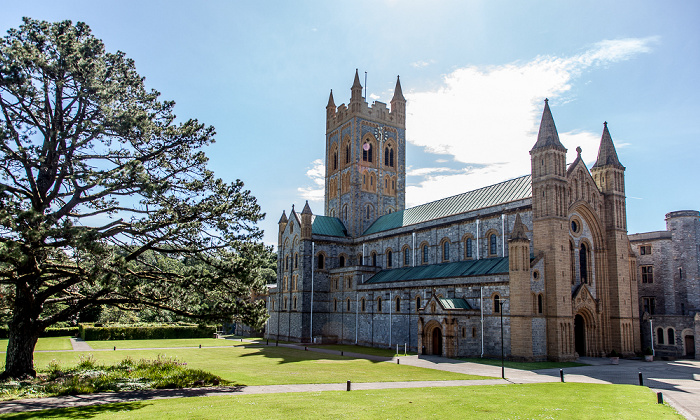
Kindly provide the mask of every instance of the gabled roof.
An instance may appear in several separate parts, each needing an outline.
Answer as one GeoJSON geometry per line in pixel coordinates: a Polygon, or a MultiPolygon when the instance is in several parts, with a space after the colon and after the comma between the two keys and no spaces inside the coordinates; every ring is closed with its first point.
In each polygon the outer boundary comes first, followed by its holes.
{"type": "Polygon", "coordinates": [[[362,235],[366,235],[411,225],[475,210],[531,197],[531,175],[526,175],[521,177],[510,180],[464,193],[382,216],[375,221],[362,235]]]}
{"type": "Polygon", "coordinates": [[[461,298],[437,298],[443,308],[448,310],[453,309],[462,309],[469,310],[473,309],[465,299],[461,298]]]}
{"type": "Polygon", "coordinates": [[[384,270],[381,271],[365,282],[369,284],[417,280],[442,279],[447,278],[504,274],[509,272],[509,268],[508,257],[498,257],[494,258],[454,262],[384,270]]]}
{"type": "Polygon", "coordinates": [[[312,234],[340,237],[346,237],[347,233],[346,229],[340,219],[334,217],[324,216],[320,216],[313,216],[312,223],[312,234]]]}

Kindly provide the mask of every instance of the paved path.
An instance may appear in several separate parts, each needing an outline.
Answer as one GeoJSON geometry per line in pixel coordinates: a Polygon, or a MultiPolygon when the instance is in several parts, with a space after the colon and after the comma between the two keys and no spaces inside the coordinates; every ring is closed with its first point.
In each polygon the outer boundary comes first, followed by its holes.
{"type": "MultiPolygon", "coordinates": [[[[618,366],[610,365],[608,359],[590,358],[581,358],[581,362],[590,365],[564,369],[565,381],[587,383],[639,384],[639,371],[643,376],[644,384],[656,392],[663,392],[664,399],[688,419],[700,419],[700,361],[685,360],[670,362],[657,361],[649,363],[636,360],[621,360],[618,366]]],[[[171,390],[154,390],[96,394],[12,401],[0,403],[0,414],[15,412],[87,405],[195,396],[234,395],[291,392],[346,391],[347,383],[335,384],[310,384],[230,387],[226,388],[202,388],[171,390]]],[[[559,369],[528,371],[513,369],[505,369],[506,380],[431,381],[351,383],[352,390],[428,387],[490,385],[500,384],[556,382],[560,381],[559,369]]],[[[501,377],[501,367],[466,362],[434,356],[404,356],[392,358],[344,352],[345,356],[397,363],[421,367],[475,375],[501,377]]],[[[292,344],[280,344],[280,346],[338,355],[339,351],[313,348],[292,344]]],[[[87,343],[77,341],[74,346],[83,344],[88,347],[87,343]]]]}
{"type": "Polygon", "coordinates": [[[70,341],[74,352],[75,351],[89,351],[94,350],[90,345],[81,338],[70,337],[70,341]]]}

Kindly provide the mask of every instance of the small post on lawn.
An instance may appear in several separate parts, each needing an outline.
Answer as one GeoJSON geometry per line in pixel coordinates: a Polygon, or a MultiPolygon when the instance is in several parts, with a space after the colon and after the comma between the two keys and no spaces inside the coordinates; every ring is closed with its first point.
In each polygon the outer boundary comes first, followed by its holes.
{"type": "Polygon", "coordinates": [[[560,369],[560,378],[562,383],[564,383],[565,382],[563,369],[560,369]]]}
{"type": "Polygon", "coordinates": [[[397,358],[397,364],[400,364],[400,360],[401,359],[397,358]]]}
{"type": "Polygon", "coordinates": [[[347,391],[351,391],[351,382],[349,379],[347,382],[347,391]]]}
{"type": "Polygon", "coordinates": [[[662,392],[658,392],[657,395],[657,403],[659,404],[663,404],[663,396],[662,392]]]}
{"type": "Polygon", "coordinates": [[[199,344],[199,348],[201,349],[201,344],[199,344]]]}
{"type": "Polygon", "coordinates": [[[116,346],[115,347],[114,345],[113,350],[116,351],[116,346]]]}
{"type": "Polygon", "coordinates": [[[638,373],[639,381],[639,385],[641,386],[645,385],[643,383],[643,377],[642,372],[640,372],[638,373]]]}
{"type": "Polygon", "coordinates": [[[396,352],[397,356],[399,354],[398,349],[399,351],[399,345],[397,342],[396,347],[396,352]]]}
{"type": "Polygon", "coordinates": [[[408,344],[404,343],[404,355],[407,355],[407,345],[408,344]]]}

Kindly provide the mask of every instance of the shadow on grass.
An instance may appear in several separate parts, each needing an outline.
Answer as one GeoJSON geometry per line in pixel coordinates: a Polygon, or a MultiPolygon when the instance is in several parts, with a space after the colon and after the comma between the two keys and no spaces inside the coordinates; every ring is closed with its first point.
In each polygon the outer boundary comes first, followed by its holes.
{"type": "MultiPolygon", "coordinates": [[[[361,358],[350,355],[341,355],[341,351],[332,349],[325,349],[316,347],[299,345],[298,347],[293,347],[282,345],[277,346],[271,342],[269,346],[264,344],[245,346],[246,349],[256,350],[258,351],[240,355],[241,357],[260,356],[269,358],[280,359],[279,364],[292,363],[313,360],[340,360],[361,359],[376,363],[391,360],[391,357],[387,357],[375,355],[363,354],[361,358]],[[308,350],[303,349],[308,348],[308,350]]],[[[350,352],[344,351],[344,354],[350,352]]]]}
{"type": "Polygon", "coordinates": [[[84,394],[72,396],[16,400],[3,402],[0,411],[2,418],[20,419],[29,418],[90,418],[106,412],[129,411],[146,407],[145,401],[166,398],[180,398],[204,396],[212,394],[235,394],[240,392],[246,387],[242,385],[217,388],[206,387],[202,388],[164,389],[90,394],[84,394]],[[68,405],[75,405],[72,407],[62,408],[68,405]]]}
{"type": "Polygon", "coordinates": [[[125,412],[129,412],[141,409],[149,405],[143,402],[125,402],[123,403],[117,403],[63,408],[26,412],[7,414],[3,415],[3,418],[16,420],[25,419],[46,419],[59,418],[82,419],[87,419],[108,413],[125,412]]]}

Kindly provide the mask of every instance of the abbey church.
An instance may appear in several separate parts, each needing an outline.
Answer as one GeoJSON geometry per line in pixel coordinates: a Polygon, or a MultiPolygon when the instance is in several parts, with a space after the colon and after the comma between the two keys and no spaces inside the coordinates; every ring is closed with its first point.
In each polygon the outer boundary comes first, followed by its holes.
{"type": "Polygon", "coordinates": [[[538,136],[532,139],[530,174],[465,193],[455,186],[456,195],[411,208],[405,208],[406,170],[406,103],[398,77],[390,105],[376,101],[369,105],[363,96],[357,71],[347,104],[336,106],[332,91],[326,109],[326,154],[325,199],[322,214],[314,214],[307,201],[300,213],[293,206],[279,221],[277,287],[269,291],[266,336],[271,339],[313,343],[338,343],[406,349],[420,353],[448,356],[501,356],[501,336],[506,356],[517,360],[573,360],[579,356],[602,356],[614,350],[626,356],[641,351],[636,258],[631,249],[626,227],[625,168],[619,160],[607,124],[603,125],[597,160],[589,170],[582,160],[580,147],[572,163],[567,167],[567,149],[561,144],[550,108],[545,99],[538,136]]]}

